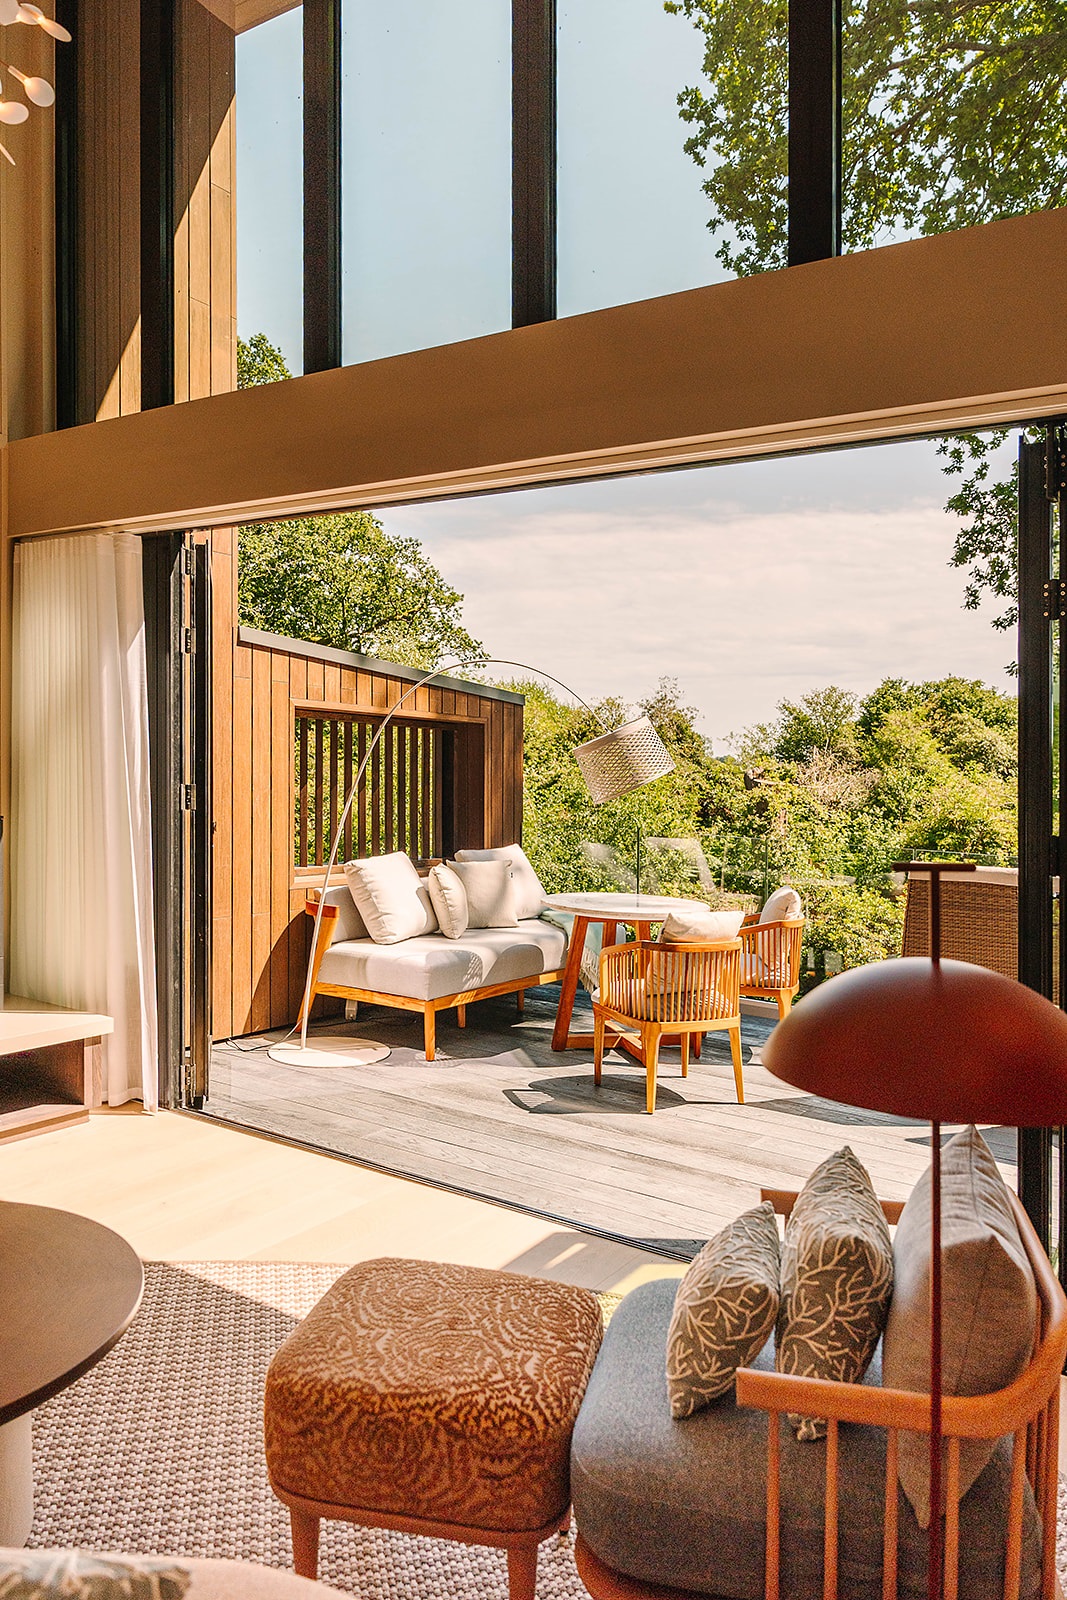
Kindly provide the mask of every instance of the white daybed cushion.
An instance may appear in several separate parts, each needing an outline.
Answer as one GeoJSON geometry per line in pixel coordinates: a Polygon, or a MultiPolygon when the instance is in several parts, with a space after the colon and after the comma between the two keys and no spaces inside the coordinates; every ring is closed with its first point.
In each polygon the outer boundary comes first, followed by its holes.
{"type": "Polygon", "coordinates": [[[467,900],[467,923],[470,928],[501,928],[514,927],[518,921],[511,863],[509,859],[501,858],[478,862],[455,861],[448,863],[462,884],[467,900]]]}
{"type": "Polygon", "coordinates": [[[744,916],[743,910],[712,911],[695,909],[688,911],[671,912],[661,926],[658,943],[695,943],[714,942],[737,939],[744,916]]]}
{"type": "Polygon", "coordinates": [[[456,860],[460,862],[497,860],[510,859],[516,899],[516,915],[519,920],[537,917],[546,905],[546,894],[538,877],[520,844],[488,849],[464,849],[456,852],[456,860]]]}
{"type": "Polygon", "coordinates": [[[420,877],[408,856],[400,851],[386,855],[345,862],[344,872],[352,897],[372,939],[380,944],[391,944],[436,931],[438,925],[427,885],[420,877]]]}
{"type": "Polygon", "coordinates": [[[771,894],[761,910],[759,921],[763,923],[799,918],[803,914],[802,901],[796,890],[789,886],[782,886],[771,894]]]}
{"type": "Polygon", "coordinates": [[[327,906],[336,906],[339,913],[334,926],[333,941],[368,938],[368,931],[347,885],[340,885],[329,889],[323,897],[327,906]]]}
{"type": "Polygon", "coordinates": [[[527,919],[508,929],[471,929],[454,941],[436,935],[422,936],[389,946],[362,939],[333,944],[322,959],[318,980],[323,983],[422,1000],[432,999],[560,969],[565,957],[566,935],[542,919],[527,919]]]}
{"type": "Polygon", "coordinates": [[[463,878],[447,864],[440,864],[430,869],[427,880],[427,884],[440,931],[446,938],[453,939],[460,937],[467,930],[469,922],[469,906],[463,878]]]}

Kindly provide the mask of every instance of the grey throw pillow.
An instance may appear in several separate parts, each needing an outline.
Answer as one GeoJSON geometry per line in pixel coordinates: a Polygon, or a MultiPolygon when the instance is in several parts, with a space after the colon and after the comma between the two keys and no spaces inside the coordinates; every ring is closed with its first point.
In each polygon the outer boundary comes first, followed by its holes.
{"type": "Polygon", "coordinates": [[[773,1329],[779,1306],[780,1252],[779,1235],[772,1205],[766,1202],[738,1217],[705,1245],[691,1264],[677,1291],[667,1339],[666,1374],[672,1417],[682,1419],[701,1409],[731,1388],[736,1371],[757,1356],[773,1329]]]}
{"type": "MultiPolygon", "coordinates": [[[[945,1395],[974,1396],[1004,1388],[1019,1376],[1030,1358],[1037,1314],[1036,1284],[1014,1216],[1010,1195],[987,1144],[973,1126],[949,1140],[942,1152],[942,1386],[945,1395]]],[[[929,1391],[931,1231],[931,1175],[929,1169],[916,1185],[903,1210],[894,1241],[896,1287],[883,1342],[883,1385],[891,1388],[924,1392],[929,1391]]],[[[928,1436],[902,1432],[899,1441],[899,1480],[922,1528],[930,1525],[928,1436]]],[[[961,1442],[959,1484],[962,1498],[994,1453],[995,1440],[965,1440],[961,1442]]]]}
{"type": "MultiPolygon", "coordinates": [[[[777,1330],[776,1367],[781,1372],[846,1382],[859,1382],[869,1365],[885,1323],[893,1287],[893,1253],[888,1226],[866,1170],[847,1146],[815,1168],[799,1197],[787,1222],[782,1256],[781,1301],[777,1330]]],[[[821,1419],[789,1414],[799,1440],[824,1438],[827,1424],[821,1419]]]]}
{"type": "Polygon", "coordinates": [[[97,1555],[75,1550],[32,1550],[18,1551],[8,1549],[0,1562],[0,1600],[180,1600],[192,1581],[190,1572],[171,1559],[133,1555],[97,1555]]]}

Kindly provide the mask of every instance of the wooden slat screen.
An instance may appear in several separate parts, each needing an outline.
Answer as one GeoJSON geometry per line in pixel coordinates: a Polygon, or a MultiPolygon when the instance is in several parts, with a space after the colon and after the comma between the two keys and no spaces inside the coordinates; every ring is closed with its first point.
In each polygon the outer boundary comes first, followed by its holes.
{"type": "MultiPolygon", "coordinates": [[[[447,842],[443,839],[443,789],[447,779],[447,728],[435,722],[394,720],[373,752],[364,780],[345,827],[340,859],[402,851],[417,861],[442,856],[447,842]]],[[[294,865],[299,868],[323,865],[327,860],[346,796],[381,719],[375,717],[298,710],[295,717],[294,865]]]]}

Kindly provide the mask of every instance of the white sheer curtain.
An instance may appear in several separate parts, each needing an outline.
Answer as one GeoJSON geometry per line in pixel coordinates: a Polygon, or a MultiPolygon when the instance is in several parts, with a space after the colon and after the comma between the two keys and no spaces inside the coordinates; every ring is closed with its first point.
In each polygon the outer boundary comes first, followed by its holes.
{"type": "Polygon", "coordinates": [[[32,998],[112,1015],[115,1034],[104,1041],[101,1099],[112,1106],[140,1098],[149,1109],[157,1104],[156,1008],[145,647],[140,540],[129,534],[58,537],[16,545],[13,632],[10,990],[32,998]]]}

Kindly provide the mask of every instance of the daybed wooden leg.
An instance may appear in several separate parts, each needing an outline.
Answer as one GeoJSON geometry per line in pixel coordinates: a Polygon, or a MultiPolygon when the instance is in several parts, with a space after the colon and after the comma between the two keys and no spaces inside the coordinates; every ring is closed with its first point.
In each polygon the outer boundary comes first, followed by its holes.
{"type": "Polygon", "coordinates": [[[572,1517],[572,1510],[568,1509],[567,1513],[559,1529],[559,1534],[564,1537],[570,1532],[572,1517]]]}
{"type": "Polygon", "coordinates": [[[536,1546],[507,1549],[507,1556],[509,1587],[509,1600],[535,1600],[538,1550],[536,1546]]]}
{"type": "Polygon", "coordinates": [[[317,1579],[320,1522],[319,1518],[296,1508],[290,1508],[294,1570],[299,1576],[311,1579],[317,1579]]]}
{"type": "Polygon", "coordinates": [[[681,1075],[684,1079],[688,1075],[690,1044],[690,1035],[687,1033],[683,1033],[680,1040],[681,1054],[681,1075]]]}
{"type": "Polygon", "coordinates": [[[601,1014],[594,1012],[594,1086],[600,1086],[602,1077],[602,1067],[605,1039],[605,1017],[601,1014]]]}
{"type": "Polygon", "coordinates": [[[744,1104],[744,1091],[742,1067],[742,1052],[740,1026],[729,1028],[730,1045],[738,1104],[744,1104]]]}
{"type": "Polygon", "coordinates": [[[436,1013],[432,1006],[428,1005],[424,1012],[424,1042],[425,1058],[429,1063],[435,1059],[436,1025],[436,1013]]]}
{"type": "Polygon", "coordinates": [[[697,1033],[692,1036],[692,1054],[695,1059],[700,1059],[701,1055],[702,1044],[704,1036],[702,1033],[697,1033]]]}
{"type": "Polygon", "coordinates": [[[525,1006],[525,990],[520,989],[516,993],[516,1008],[517,1012],[520,1016],[524,1014],[525,1006]]]}
{"type": "Polygon", "coordinates": [[[656,1080],[660,1042],[659,1033],[650,1033],[643,1039],[643,1051],[646,1067],[646,1110],[649,1115],[655,1112],[656,1089],[656,1080]]]}
{"type": "Polygon", "coordinates": [[[461,1004],[456,1007],[457,1015],[457,1023],[460,1028],[466,1028],[466,1004],[461,1004]]]}
{"type": "Polygon", "coordinates": [[[782,1020],[789,1014],[791,1008],[792,996],[787,992],[779,991],[777,995],[777,1000],[779,1019],[782,1020]]]}

